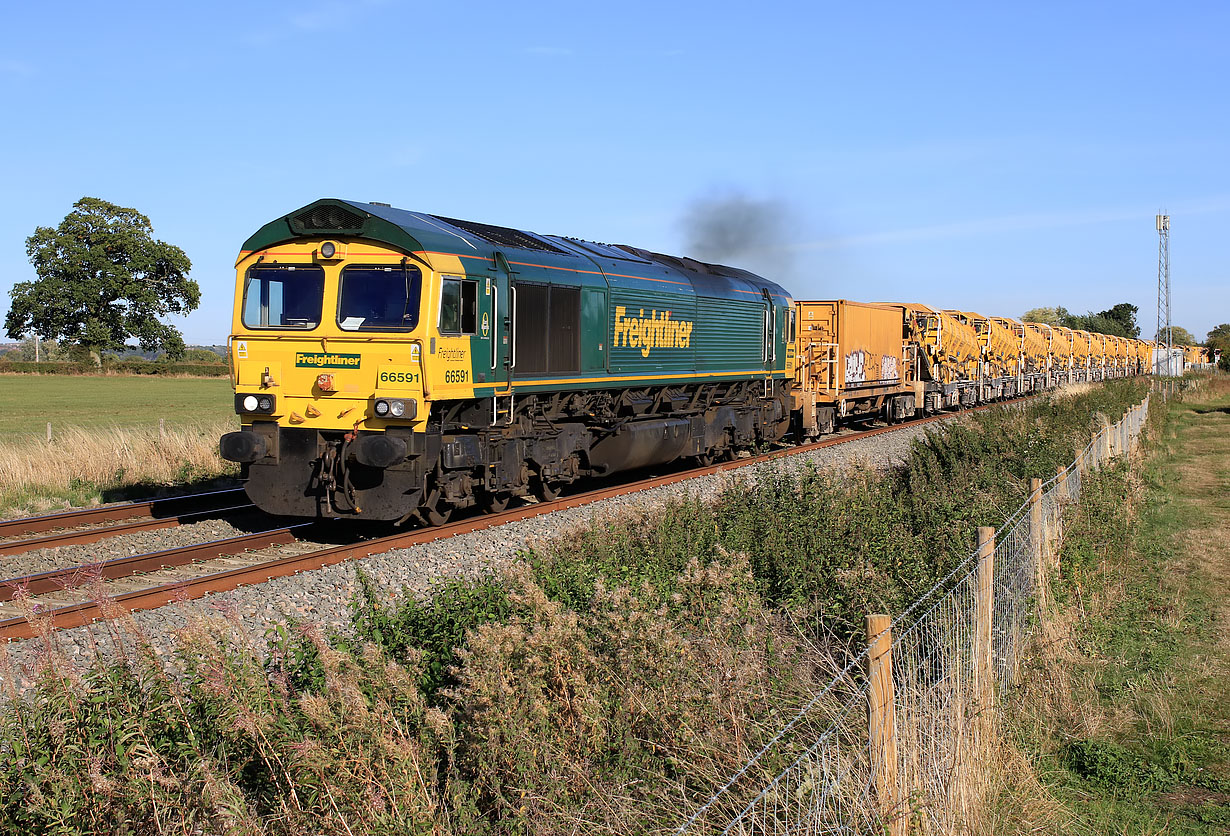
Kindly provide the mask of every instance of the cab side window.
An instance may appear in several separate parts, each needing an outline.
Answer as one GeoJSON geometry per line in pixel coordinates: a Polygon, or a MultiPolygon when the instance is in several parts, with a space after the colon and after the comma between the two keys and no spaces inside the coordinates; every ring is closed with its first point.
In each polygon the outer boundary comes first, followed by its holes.
{"type": "Polygon", "coordinates": [[[439,329],[442,334],[472,335],[477,333],[478,282],[474,281],[449,277],[444,277],[442,281],[439,329]]]}

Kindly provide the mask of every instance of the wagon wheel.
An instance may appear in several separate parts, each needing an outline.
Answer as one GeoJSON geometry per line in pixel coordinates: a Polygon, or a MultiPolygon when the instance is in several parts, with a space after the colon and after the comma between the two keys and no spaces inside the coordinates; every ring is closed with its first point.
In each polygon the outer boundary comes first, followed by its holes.
{"type": "Polygon", "coordinates": [[[561,483],[551,483],[543,479],[540,476],[535,479],[534,494],[543,502],[549,502],[557,499],[560,495],[563,487],[561,483]]]}
{"type": "Polygon", "coordinates": [[[453,508],[449,503],[442,501],[439,488],[432,490],[425,498],[423,503],[418,510],[420,519],[429,526],[437,526],[445,524],[451,516],[453,508]]]}
{"type": "Polygon", "coordinates": [[[501,493],[489,493],[485,495],[484,512],[495,514],[506,510],[510,503],[512,497],[510,493],[503,492],[501,493]]]}
{"type": "Polygon", "coordinates": [[[710,467],[717,461],[715,454],[710,452],[695,456],[694,459],[698,467],[710,467]]]}

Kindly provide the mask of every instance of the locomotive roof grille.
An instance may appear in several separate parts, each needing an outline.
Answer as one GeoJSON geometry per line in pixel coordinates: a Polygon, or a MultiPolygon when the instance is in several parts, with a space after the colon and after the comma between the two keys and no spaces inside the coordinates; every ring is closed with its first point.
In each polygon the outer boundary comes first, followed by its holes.
{"type": "Polygon", "coordinates": [[[572,254],[547,242],[515,229],[439,216],[432,217],[470,233],[497,246],[543,251],[566,255],[572,254]]]}
{"type": "Polygon", "coordinates": [[[566,240],[572,245],[597,256],[644,264],[649,263],[648,259],[634,253],[623,247],[566,236],[559,236],[566,240]]]}
{"type": "Polygon", "coordinates": [[[687,257],[678,257],[640,249],[626,245],[615,245],[619,248],[649,261],[656,261],[667,264],[681,270],[732,278],[748,278],[750,274],[746,271],[722,265],[703,262],[687,257]]]}
{"type": "Polygon", "coordinates": [[[341,232],[357,233],[362,230],[365,220],[361,215],[335,204],[321,204],[313,207],[292,217],[291,224],[296,233],[322,233],[335,234],[341,232]]]}

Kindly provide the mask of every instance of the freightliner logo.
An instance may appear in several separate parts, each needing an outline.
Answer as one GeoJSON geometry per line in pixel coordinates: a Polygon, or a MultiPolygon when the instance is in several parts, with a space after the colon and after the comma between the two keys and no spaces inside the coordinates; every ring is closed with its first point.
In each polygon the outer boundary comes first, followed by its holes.
{"type": "Polygon", "coordinates": [[[639,316],[626,317],[626,306],[616,306],[613,336],[613,348],[624,347],[639,348],[643,357],[648,357],[652,348],[690,348],[690,335],[694,326],[693,322],[686,320],[672,320],[670,311],[659,312],[651,309],[649,317],[645,317],[645,309],[639,309],[639,316]]]}
{"type": "Polygon", "coordinates": [[[295,353],[295,367],[320,368],[360,368],[361,355],[355,354],[312,353],[295,353]]]}

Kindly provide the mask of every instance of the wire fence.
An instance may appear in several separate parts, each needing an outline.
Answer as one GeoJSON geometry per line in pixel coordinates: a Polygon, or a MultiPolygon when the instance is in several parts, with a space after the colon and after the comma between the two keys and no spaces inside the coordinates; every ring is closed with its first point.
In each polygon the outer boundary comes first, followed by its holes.
{"type": "Polygon", "coordinates": [[[1064,509],[1080,500],[1083,475],[1134,449],[1148,414],[1150,396],[1113,424],[1104,425],[1072,464],[1033,486],[1031,496],[998,530],[979,529],[979,549],[889,623],[887,616],[868,616],[868,644],[737,773],[677,829],[676,835],[799,836],[806,834],[902,834],[918,826],[929,832],[953,832],[971,818],[987,787],[987,764],[999,705],[996,694],[1014,683],[1051,575],[1058,569],[1057,548],[1062,536],[1064,509]],[[771,769],[777,774],[757,791],[753,782],[771,769]]]}

